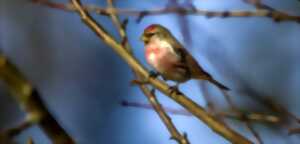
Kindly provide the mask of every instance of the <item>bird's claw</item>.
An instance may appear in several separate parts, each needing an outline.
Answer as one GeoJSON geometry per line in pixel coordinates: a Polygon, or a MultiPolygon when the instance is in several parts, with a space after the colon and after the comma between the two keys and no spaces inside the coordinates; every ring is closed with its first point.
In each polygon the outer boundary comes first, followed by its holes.
{"type": "Polygon", "coordinates": [[[178,95],[182,94],[179,90],[177,85],[175,86],[173,86],[169,87],[169,92],[170,94],[174,94],[174,93],[178,95]]]}
{"type": "Polygon", "coordinates": [[[129,83],[131,83],[131,85],[140,85],[149,84],[149,79],[151,78],[155,78],[159,76],[160,74],[159,73],[154,71],[150,71],[148,76],[143,80],[136,80],[138,79],[133,80],[129,83]]]}
{"type": "Polygon", "coordinates": [[[153,96],[155,93],[155,88],[152,88],[150,91],[150,92],[153,96]]]}
{"type": "Polygon", "coordinates": [[[157,78],[160,74],[159,73],[154,71],[150,71],[148,77],[149,78],[157,78]]]}

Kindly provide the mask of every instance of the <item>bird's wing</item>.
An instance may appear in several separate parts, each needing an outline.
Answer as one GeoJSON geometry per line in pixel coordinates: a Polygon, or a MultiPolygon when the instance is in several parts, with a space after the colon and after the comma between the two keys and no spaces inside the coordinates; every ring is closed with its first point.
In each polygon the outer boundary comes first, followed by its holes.
{"type": "Polygon", "coordinates": [[[207,80],[214,84],[218,87],[224,90],[229,90],[228,88],[217,81],[199,65],[195,58],[179,43],[176,39],[172,45],[174,46],[174,51],[179,55],[181,59],[181,63],[179,64],[181,67],[186,69],[189,74],[191,78],[198,79],[207,80]]]}
{"type": "Polygon", "coordinates": [[[173,44],[170,44],[174,47],[174,51],[178,54],[181,59],[182,63],[182,65],[187,66],[187,68],[192,78],[201,79],[205,79],[207,80],[213,78],[207,72],[202,69],[202,68],[189,52],[174,38],[170,38],[173,39],[169,41],[173,44]]]}
{"type": "Polygon", "coordinates": [[[182,48],[180,51],[182,51],[182,53],[185,53],[183,59],[184,57],[184,61],[183,62],[187,65],[192,78],[202,79],[207,80],[212,78],[211,75],[204,70],[202,68],[195,59],[188,51],[187,53],[187,50],[182,48]]]}
{"type": "Polygon", "coordinates": [[[178,54],[181,59],[182,63],[182,65],[186,66],[192,78],[201,79],[207,80],[212,79],[211,75],[202,69],[202,68],[189,52],[178,42],[176,38],[174,38],[171,34],[171,36],[167,38],[169,38],[168,42],[169,41],[173,47],[175,52],[178,54]]]}
{"type": "Polygon", "coordinates": [[[229,90],[229,88],[220,83],[214,79],[211,75],[201,68],[201,67],[198,63],[193,57],[192,55],[188,53],[185,49],[182,49],[183,53],[187,53],[185,55],[185,62],[188,67],[189,72],[191,76],[191,78],[206,80],[210,81],[212,83],[221,89],[225,90],[229,90]]]}

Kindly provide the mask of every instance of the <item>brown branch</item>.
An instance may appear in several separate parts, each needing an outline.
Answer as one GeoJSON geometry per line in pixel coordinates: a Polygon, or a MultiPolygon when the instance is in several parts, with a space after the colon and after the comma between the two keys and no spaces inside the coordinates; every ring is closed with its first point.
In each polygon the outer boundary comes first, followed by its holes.
{"type": "MultiPolygon", "coordinates": [[[[267,108],[273,112],[277,113],[278,116],[279,114],[280,120],[281,121],[292,120],[297,123],[299,123],[300,121],[300,119],[296,115],[291,112],[286,108],[280,104],[276,102],[269,97],[267,97],[263,95],[261,95],[255,91],[250,87],[248,86],[244,86],[247,87],[243,90],[249,94],[247,96],[252,99],[254,100],[263,106],[267,108]]],[[[297,129],[297,128],[290,129],[290,128],[285,125],[281,125],[285,128],[288,129],[289,134],[294,134],[297,129]]]]}
{"type": "Polygon", "coordinates": [[[31,136],[27,141],[26,144],[34,144],[34,142],[31,136]]]}
{"type": "Polygon", "coordinates": [[[3,144],[16,144],[13,140],[13,139],[8,136],[4,133],[1,133],[0,136],[0,143],[3,144]]]}
{"type": "Polygon", "coordinates": [[[293,128],[288,130],[290,131],[288,132],[290,136],[291,135],[296,134],[300,134],[300,128],[293,128]]]}
{"type": "Polygon", "coordinates": [[[35,123],[30,121],[26,120],[19,125],[17,127],[9,128],[5,130],[3,130],[0,134],[3,137],[12,138],[18,135],[23,131],[32,126],[32,124],[33,124],[35,123]]]}
{"type": "Polygon", "coordinates": [[[190,143],[188,139],[186,134],[182,135],[179,132],[173,123],[171,119],[164,110],[160,103],[158,101],[154,93],[150,92],[148,88],[144,85],[141,85],[140,87],[143,92],[147,97],[149,101],[154,109],[166,126],[171,134],[171,139],[177,140],[176,141],[180,144],[188,144],[190,143]]]}
{"type": "MultiPolygon", "coordinates": [[[[288,14],[288,13],[280,11],[267,9],[257,9],[253,11],[236,10],[226,11],[212,11],[203,9],[187,8],[189,9],[178,7],[171,7],[156,9],[146,10],[124,9],[118,9],[104,8],[93,5],[85,5],[84,4],[83,9],[89,12],[91,12],[102,15],[118,14],[123,15],[137,16],[140,19],[146,16],[153,15],[159,15],[164,14],[177,13],[183,15],[197,15],[206,16],[207,18],[216,17],[224,18],[235,17],[267,17],[272,19],[277,22],[284,21],[293,21],[299,23],[300,23],[300,16],[288,14]]],[[[59,9],[67,11],[75,11],[75,6],[71,4],[68,4],[51,2],[47,0],[30,0],[34,3],[40,4],[52,8],[59,9]]]]}
{"type": "Polygon", "coordinates": [[[272,100],[273,99],[268,98],[264,98],[256,95],[251,95],[251,99],[252,98],[256,100],[263,105],[267,107],[273,111],[274,111],[284,116],[286,116],[291,119],[298,123],[300,123],[300,119],[294,114],[287,110],[286,108],[272,100]]]}
{"type": "Polygon", "coordinates": [[[21,107],[27,114],[26,121],[29,121],[31,123],[37,123],[46,134],[52,141],[53,143],[58,144],[66,144],[64,143],[72,144],[75,142],[58,123],[53,117],[47,109],[40,97],[40,95],[36,89],[32,86],[15,66],[11,63],[0,53],[0,79],[4,81],[8,86],[9,90],[21,107]]]}
{"type": "MultiPolygon", "coordinates": [[[[115,25],[118,30],[119,34],[120,35],[122,39],[127,39],[126,36],[127,38],[126,33],[124,27],[120,21],[118,17],[115,13],[112,13],[108,16],[110,16],[113,23],[115,25]]],[[[108,6],[108,8],[113,9],[115,9],[113,5],[113,0],[107,0],[108,6]]],[[[124,47],[129,47],[128,45],[124,47]]],[[[124,43],[128,44],[127,42],[124,43]]]]}
{"type": "Polygon", "coordinates": [[[199,84],[200,91],[202,92],[204,100],[206,101],[206,106],[209,112],[211,113],[215,113],[217,111],[212,99],[211,98],[209,95],[207,90],[208,90],[206,86],[203,82],[200,81],[199,84]]]}
{"type": "Polygon", "coordinates": [[[149,73],[147,71],[131,54],[126,51],[122,45],[118,44],[114,38],[104,30],[102,26],[95,21],[86,11],[82,6],[79,0],[70,0],[73,4],[81,18],[81,19],[91,30],[95,32],[97,36],[101,39],[113,49],[134,71],[138,72],[140,76],[144,78],[148,78],[149,83],[166,95],[175,101],[180,104],[190,112],[194,114],[197,118],[201,120],[209,126],[213,130],[217,133],[221,135],[228,140],[234,143],[245,144],[251,144],[252,142],[248,140],[241,135],[230,128],[225,126],[208,113],[200,106],[193,101],[182,94],[171,93],[170,88],[166,83],[160,80],[153,78],[149,77],[149,73]]]}
{"type": "Polygon", "coordinates": [[[251,121],[244,121],[247,129],[252,133],[255,139],[257,144],[263,144],[262,138],[260,136],[257,131],[253,128],[252,123],[251,121]]]}
{"type": "MultiPolygon", "coordinates": [[[[180,30],[183,36],[183,41],[188,45],[190,45],[192,43],[192,39],[190,31],[188,18],[184,15],[182,14],[178,11],[177,16],[176,16],[178,24],[179,24],[180,30]]],[[[192,0],[186,0],[182,3],[179,2],[179,0],[168,0],[168,4],[167,2],[166,7],[175,7],[179,9],[184,9],[184,7],[191,9],[197,10],[195,9],[197,8],[193,5],[192,0]]]]}
{"type": "MultiPolygon", "coordinates": [[[[264,9],[272,11],[277,11],[275,9],[267,5],[262,3],[261,0],[241,0],[244,2],[252,5],[257,9],[264,9]]],[[[279,12],[278,10],[277,12],[279,12]]]]}
{"type": "Polygon", "coordinates": [[[209,95],[207,87],[203,82],[199,82],[199,87],[203,95],[204,100],[206,101],[206,105],[209,113],[212,113],[214,117],[224,124],[225,125],[227,125],[224,120],[223,117],[227,115],[221,115],[217,112],[217,108],[216,108],[214,103],[212,99],[209,95]]]}
{"type": "Polygon", "coordinates": [[[217,114],[222,115],[225,117],[234,119],[239,120],[245,121],[258,122],[265,123],[276,124],[280,122],[281,120],[278,116],[266,114],[254,112],[243,112],[243,114],[241,115],[231,111],[229,112],[220,112],[217,114]]]}
{"type": "MultiPolygon", "coordinates": [[[[164,110],[158,101],[154,93],[154,91],[152,92],[144,85],[139,85],[139,87],[147,98],[148,98],[148,100],[167,128],[169,132],[171,135],[171,139],[177,140],[176,141],[180,144],[189,144],[189,142],[186,134],[182,135],[179,132],[173,123],[171,119],[164,110]]],[[[122,39],[121,44],[127,51],[130,54],[132,54],[132,50],[129,44],[128,45],[127,37],[125,29],[126,26],[120,22],[120,21],[117,15],[115,14],[111,14],[110,16],[113,22],[117,28],[122,39]]],[[[137,71],[133,71],[135,75],[135,77],[139,80],[143,79],[142,78],[137,71]]],[[[108,4],[110,8],[114,8],[113,4],[113,0],[107,0],[108,4]]]]}
{"type": "Polygon", "coordinates": [[[231,108],[234,113],[235,113],[241,118],[240,121],[244,122],[247,129],[251,132],[255,139],[258,144],[263,144],[263,142],[259,134],[256,132],[251,123],[252,123],[252,122],[248,120],[244,113],[242,112],[237,108],[232,100],[226,91],[222,91],[225,99],[231,108]]]}
{"type": "MultiPolygon", "coordinates": [[[[239,115],[232,111],[225,111],[219,112],[215,111],[216,115],[223,116],[221,117],[228,118],[238,120],[247,120],[253,122],[265,123],[276,124],[280,122],[281,120],[278,116],[261,113],[253,112],[244,112],[243,110],[243,115],[239,115]]],[[[146,109],[153,110],[153,108],[151,105],[143,103],[136,102],[122,101],[121,104],[122,106],[129,107],[143,108],[146,109]]],[[[168,113],[178,115],[189,116],[193,116],[192,114],[187,111],[183,109],[177,109],[169,107],[163,106],[163,109],[168,113]]]]}
{"type": "MultiPolygon", "coordinates": [[[[186,133],[185,132],[182,136],[173,123],[172,120],[167,114],[162,106],[157,99],[155,94],[154,93],[154,89],[152,92],[144,85],[139,85],[139,87],[144,94],[147,98],[151,105],[149,108],[154,109],[161,119],[171,135],[171,139],[177,140],[176,141],[180,144],[188,144],[190,143],[187,137],[186,133]]],[[[138,72],[134,71],[137,78],[140,80],[142,79],[138,72]]],[[[122,103],[125,104],[126,106],[126,103],[122,103]]]]}
{"type": "MultiPolygon", "coordinates": [[[[135,102],[131,102],[123,100],[121,103],[122,106],[127,107],[133,107],[146,109],[153,110],[153,107],[150,105],[146,103],[135,102]]],[[[170,114],[178,115],[189,116],[193,116],[193,115],[184,109],[177,109],[169,107],[163,106],[162,106],[165,111],[170,114]]]]}

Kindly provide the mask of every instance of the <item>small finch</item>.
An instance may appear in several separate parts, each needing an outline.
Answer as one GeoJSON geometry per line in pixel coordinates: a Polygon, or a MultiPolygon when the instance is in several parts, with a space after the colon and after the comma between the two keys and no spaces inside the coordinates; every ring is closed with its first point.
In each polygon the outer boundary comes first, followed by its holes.
{"type": "Polygon", "coordinates": [[[145,54],[147,62],[155,69],[157,73],[164,78],[162,79],[175,81],[177,83],[175,87],[177,88],[178,85],[191,79],[197,79],[206,80],[212,83],[218,87],[223,90],[230,90],[223,85],[212,78],[213,77],[201,68],[201,67],[193,57],[176,39],[169,30],[161,25],[156,24],[152,24],[145,29],[140,39],[144,42],[145,48],[145,54]]]}

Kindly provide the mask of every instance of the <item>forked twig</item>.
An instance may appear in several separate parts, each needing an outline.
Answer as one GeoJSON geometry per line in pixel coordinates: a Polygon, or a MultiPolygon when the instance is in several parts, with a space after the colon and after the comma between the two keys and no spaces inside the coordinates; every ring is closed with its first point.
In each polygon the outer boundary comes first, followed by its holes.
{"type": "MultiPolygon", "coordinates": [[[[171,7],[156,9],[147,10],[125,9],[115,9],[99,7],[94,5],[85,5],[81,8],[86,11],[102,15],[106,15],[108,16],[113,13],[114,14],[127,15],[134,16],[138,17],[138,21],[139,21],[146,16],[155,15],[168,14],[173,13],[177,13],[183,15],[195,15],[204,16],[208,18],[217,17],[221,18],[242,17],[263,17],[270,18],[276,22],[287,21],[293,21],[299,23],[300,23],[300,16],[288,14],[288,13],[280,11],[267,9],[257,9],[254,11],[237,10],[225,11],[213,11],[204,9],[200,9],[190,8],[189,9],[178,7],[171,7]]],[[[59,9],[67,11],[75,11],[76,9],[74,5],[70,4],[59,3],[48,1],[50,0],[30,0],[35,3],[44,5],[51,8],[59,9]]]]}
{"type": "MultiPolygon", "coordinates": [[[[152,93],[147,86],[143,85],[139,85],[139,87],[147,98],[148,98],[148,100],[159,116],[167,128],[171,135],[171,139],[177,140],[176,141],[180,144],[189,144],[189,141],[186,134],[182,135],[179,132],[173,123],[171,119],[164,110],[158,101],[155,94],[154,95],[154,90],[152,93]]],[[[122,24],[116,14],[111,14],[110,16],[113,22],[117,28],[122,39],[121,44],[127,51],[128,53],[132,54],[132,50],[129,44],[128,44],[126,32],[125,30],[126,24],[122,24]]],[[[135,75],[139,82],[142,78],[137,71],[133,71],[135,75]]],[[[113,0],[107,0],[108,4],[110,8],[114,8],[113,4],[113,0]]]]}
{"type": "Polygon", "coordinates": [[[68,135],[66,131],[62,128],[50,113],[47,109],[40,97],[40,95],[36,89],[32,85],[15,66],[15,65],[10,62],[7,58],[0,54],[0,79],[7,84],[12,96],[14,96],[15,100],[19,103],[20,107],[26,112],[26,123],[22,124],[21,126],[17,128],[9,129],[8,134],[13,136],[13,135],[17,134],[22,130],[26,128],[32,124],[38,124],[41,128],[52,141],[53,143],[58,144],[66,144],[64,143],[72,144],[74,143],[73,139],[68,135]]]}
{"type": "MultiPolygon", "coordinates": [[[[247,144],[251,144],[252,142],[248,140],[244,137],[230,128],[225,126],[214,118],[208,113],[200,106],[193,101],[182,94],[170,93],[170,87],[164,82],[160,80],[153,78],[149,78],[149,83],[157,89],[168,96],[175,101],[180,104],[190,112],[194,114],[197,118],[201,120],[209,126],[213,130],[217,133],[221,135],[228,140],[234,143],[247,144]]],[[[104,30],[104,28],[91,17],[82,6],[79,0],[71,0],[71,1],[82,20],[86,25],[98,35],[100,39],[101,39],[113,49],[114,49],[117,54],[126,61],[131,68],[136,72],[138,72],[141,77],[146,78],[150,75],[148,72],[131,54],[126,51],[122,45],[118,44],[114,38],[104,30]]]]}

